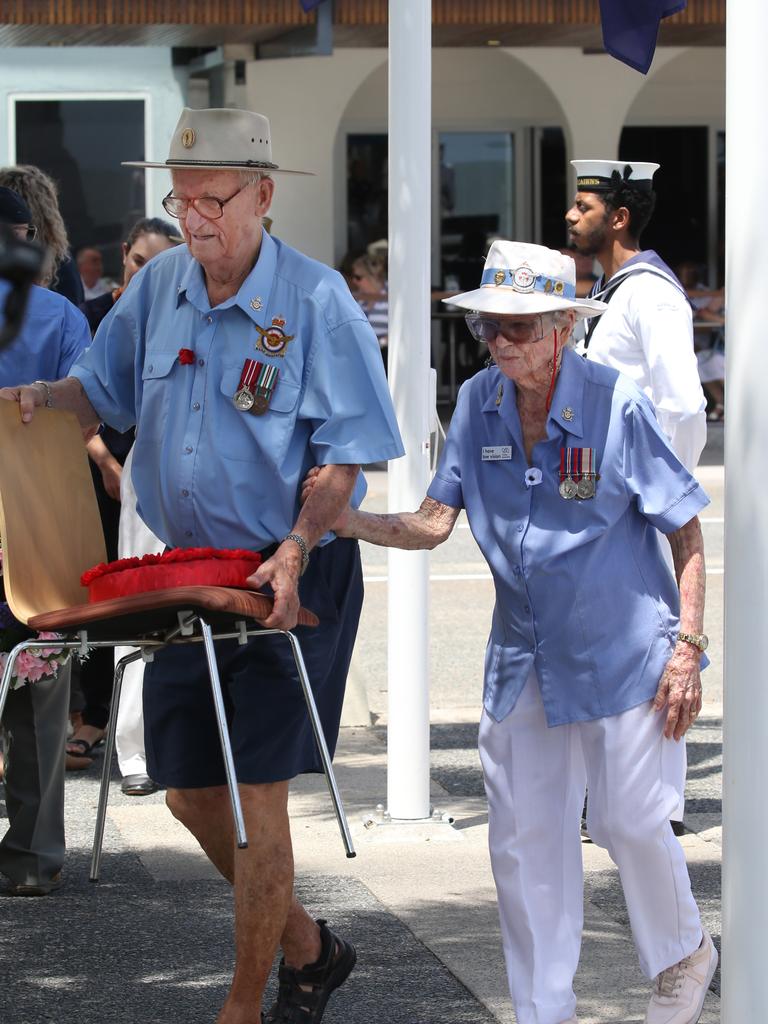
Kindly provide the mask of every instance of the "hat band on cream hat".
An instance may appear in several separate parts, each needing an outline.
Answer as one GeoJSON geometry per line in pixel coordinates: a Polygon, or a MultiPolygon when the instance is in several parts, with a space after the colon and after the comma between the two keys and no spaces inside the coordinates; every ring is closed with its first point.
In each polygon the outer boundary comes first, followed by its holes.
{"type": "Polygon", "coordinates": [[[231,108],[212,108],[199,110],[184,108],[172,136],[168,157],[164,162],[144,161],[125,161],[124,166],[150,168],[214,170],[252,170],[268,173],[311,174],[312,172],[290,170],[279,166],[272,158],[270,124],[266,117],[256,112],[231,108]]]}
{"type": "Polygon", "coordinates": [[[605,303],[595,300],[577,298],[575,286],[575,265],[572,257],[540,245],[498,239],[490,247],[478,289],[443,299],[444,303],[477,312],[502,316],[527,315],[571,309],[577,318],[595,316],[607,308],[605,303]]]}

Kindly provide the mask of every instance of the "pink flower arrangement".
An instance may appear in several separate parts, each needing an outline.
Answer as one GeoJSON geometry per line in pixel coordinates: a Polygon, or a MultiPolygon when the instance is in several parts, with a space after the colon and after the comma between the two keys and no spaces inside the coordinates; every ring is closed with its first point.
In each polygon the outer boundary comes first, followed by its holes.
{"type": "MultiPolygon", "coordinates": [[[[23,650],[16,660],[11,681],[11,688],[17,688],[28,682],[35,682],[41,679],[55,675],[61,666],[65,664],[69,656],[69,651],[55,646],[55,640],[61,639],[58,634],[51,632],[39,632],[37,639],[54,641],[51,646],[35,650],[23,650]]],[[[32,638],[36,635],[14,617],[7,603],[3,600],[2,579],[0,574],[0,674],[4,671],[11,650],[23,640],[32,638]]],[[[2,565],[2,552],[0,548],[0,568],[2,565]]]]}

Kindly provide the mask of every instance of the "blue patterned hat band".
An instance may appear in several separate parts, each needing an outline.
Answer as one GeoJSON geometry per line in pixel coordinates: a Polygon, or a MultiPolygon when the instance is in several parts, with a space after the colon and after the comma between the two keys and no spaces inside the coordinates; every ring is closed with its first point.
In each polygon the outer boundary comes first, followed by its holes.
{"type": "Polygon", "coordinates": [[[486,267],[481,278],[481,287],[495,286],[509,288],[520,293],[538,292],[560,298],[576,298],[575,285],[569,282],[565,282],[553,276],[535,274],[533,270],[527,265],[522,265],[514,269],[506,269],[486,267]]]}

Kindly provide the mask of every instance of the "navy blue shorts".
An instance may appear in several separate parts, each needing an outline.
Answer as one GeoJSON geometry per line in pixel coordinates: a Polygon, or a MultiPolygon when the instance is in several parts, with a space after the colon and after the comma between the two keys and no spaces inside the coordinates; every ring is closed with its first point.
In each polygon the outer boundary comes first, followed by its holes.
{"type": "MultiPolygon", "coordinates": [[[[216,642],[217,656],[238,781],[253,784],[286,780],[302,773],[323,771],[288,640],[281,636],[254,638],[242,647],[235,641],[216,642]]],[[[161,650],[146,668],[144,686],[144,719],[148,774],[164,787],[195,788],[224,785],[226,781],[203,645],[198,643],[161,650]]],[[[340,538],[312,552],[309,565],[299,584],[300,603],[320,617],[318,628],[297,627],[295,631],[301,647],[330,752],[335,750],[347,674],[360,616],[363,594],[362,570],[358,543],[353,540],[340,538]]]]}

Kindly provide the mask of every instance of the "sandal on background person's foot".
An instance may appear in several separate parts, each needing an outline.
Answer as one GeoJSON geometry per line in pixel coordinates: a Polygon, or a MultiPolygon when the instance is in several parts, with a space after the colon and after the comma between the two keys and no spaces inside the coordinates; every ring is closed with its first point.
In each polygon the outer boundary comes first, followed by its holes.
{"type": "Polygon", "coordinates": [[[707,422],[724,422],[724,405],[718,402],[707,415],[707,422]]]}
{"type": "Polygon", "coordinates": [[[81,737],[75,735],[66,741],[65,749],[67,754],[75,757],[84,758],[94,758],[96,749],[104,743],[105,731],[86,726],[83,728],[88,728],[94,735],[91,740],[81,737]]]}
{"type": "Polygon", "coordinates": [[[265,1024],[320,1024],[328,1000],[333,991],[344,983],[356,964],[356,952],[354,946],[337,936],[328,928],[325,920],[319,918],[316,923],[320,926],[321,953],[316,961],[300,969],[288,967],[283,957],[280,962],[278,974],[279,989],[277,999],[264,1018],[265,1024]]]}

